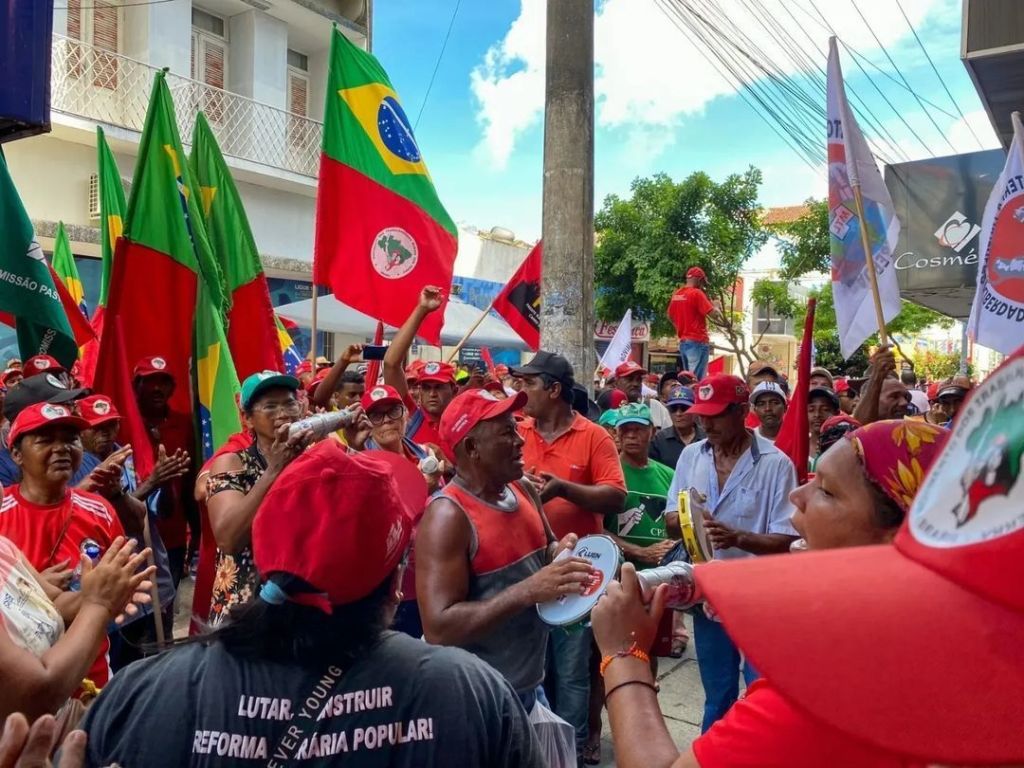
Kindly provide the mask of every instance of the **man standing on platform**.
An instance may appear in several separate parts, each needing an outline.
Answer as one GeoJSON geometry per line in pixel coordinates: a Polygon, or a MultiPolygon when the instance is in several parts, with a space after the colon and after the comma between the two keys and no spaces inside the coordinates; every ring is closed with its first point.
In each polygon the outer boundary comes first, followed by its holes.
{"type": "Polygon", "coordinates": [[[706,374],[710,350],[710,341],[707,329],[707,317],[720,322],[721,316],[708,298],[703,288],[707,281],[705,272],[699,267],[695,266],[687,269],[685,285],[674,292],[666,313],[675,326],[679,339],[679,350],[682,368],[693,372],[698,380],[703,379],[706,374]]]}
{"type": "MultiPolygon", "coordinates": [[[[524,412],[528,418],[519,425],[525,443],[522,449],[527,476],[537,489],[555,536],[561,539],[571,533],[581,536],[602,533],[604,516],[622,511],[626,495],[626,487],[615,444],[604,429],[572,410],[574,373],[571,363],[562,356],[541,350],[527,365],[511,370],[523,383],[522,390],[528,396],[524,412]]],[[[576,728],[578,750],[582,752],[587,738],[589,698],[589,663],[592,642],[589,628],[569,633],[562,630],[552,632],[549,644],[547,690],[555,712],[576,728]]]]}

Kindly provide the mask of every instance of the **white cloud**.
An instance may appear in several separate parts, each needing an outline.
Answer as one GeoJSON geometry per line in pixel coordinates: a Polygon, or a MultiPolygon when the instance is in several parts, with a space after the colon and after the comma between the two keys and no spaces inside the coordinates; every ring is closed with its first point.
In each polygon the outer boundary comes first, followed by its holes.
{"type": "Polygon", "coordinates": [[[952,123],[947,132],[951,142],[962,152],[974,151],[982,149],[1001,148],[1000,143],[984,109],[978,110],[966,113],[963,119],[959,119],[952,123]]]}
{"type": "MultiPolygon", "coordinates": [[[[658,137],[643,148],[648,159],[672,144],[673,138],[659,135],[656,128],[672,134],[684,118],[699,114],[711,100],[735,91],[653,0],[599,0],[595,22],[595,90],[597,126],[606,128],[629,127],[628,138],[658,137]]],[[[477,119],[483,131],[477,154],[498,169],[505,167],[523,133],[540,123],[544,100],[545,30],[545,0],[522,0],[520,13],[503,38],[492,46],[470,76],[470,86],[478,105],[477,119]]],[[[829,33],[811,6],[802,0],[758,0],[768,15],[794,35],[809,51],[811,36],[823,67],[829,33]]],[[[740,0],[713,0],[714,14],[724,14],[735,26],[729,35],[742,47],[762,49],[775,60],[788,62],[791,73],[799,70],[764,25],[740,0]]],[[[878,53],[878,44],[851,4],[815,1],[844,41],[865,54],[878,53]]],[[[863,0],[858,4],[883,45],[888,47],[909,36],[909,28],[888,0],[863,0]]],[[[902,5],[914,26],[919,26],[931,12],[947,15],[957,0],[903,0],[902,5]]],[[[707,17],[724,28],[722,19],[707,17]]],[[[885,61],[880,54],[871,57],[880,62],[885,61]]]]}

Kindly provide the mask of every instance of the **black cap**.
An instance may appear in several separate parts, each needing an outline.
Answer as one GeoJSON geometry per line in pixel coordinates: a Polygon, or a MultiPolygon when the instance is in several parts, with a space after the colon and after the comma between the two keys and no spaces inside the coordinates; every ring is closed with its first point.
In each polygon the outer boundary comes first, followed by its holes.
{"type": "Polygon", "coordinates": [[[65,386],[53,374],[39,374],[25,379],[8,392],[3,407],[3,414],[8,421],[13,421],[18,414],[25,408],[31,405],[44,402],[56,404],[67,403],[89,394],[91,390],[83,388],[70,389],[65,386]]]}
{"type": "Polygon", "coordinates": [[[573,387],[575,383],[573,367],[566,358],[560,355],[542,350],[537,353],[533,359],[523,366],[509,368],[513,376],[530,376],[546,374],[551,376],[568,387],[573,387]]]}
{"type": "Polygon", "coordinates": [[[808,404],[814,399],[827,399],[833,406],[837,413],[840,411],[840,403],[837,395],[832,389],[825,387],[814,387],[809,390],[808,395],[808,404]]]}

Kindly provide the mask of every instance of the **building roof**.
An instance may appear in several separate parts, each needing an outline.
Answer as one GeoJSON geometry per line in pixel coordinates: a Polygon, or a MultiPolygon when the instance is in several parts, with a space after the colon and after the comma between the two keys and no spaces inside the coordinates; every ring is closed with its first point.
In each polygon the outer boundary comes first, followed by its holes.
{"type": "Polygon", "coordinates": [[[809,213],[810,209],[807,205],[801,204],[801,205],[777,207],[769,208],[764,210],[762,216],[762,223],[767,226],[789,224],[799,219],[809,213]]]}

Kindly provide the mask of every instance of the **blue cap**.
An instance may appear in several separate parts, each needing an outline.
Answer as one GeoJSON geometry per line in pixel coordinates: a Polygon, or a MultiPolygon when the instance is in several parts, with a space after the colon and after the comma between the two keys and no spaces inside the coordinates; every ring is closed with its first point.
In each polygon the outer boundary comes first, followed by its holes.
{"type": "Polygon", "coordinates": [[[666,406],[683,405],[689,408],[695,404],[695,397],[692,388],[682,386],[672,388],[666,401],[666,406]]]}

